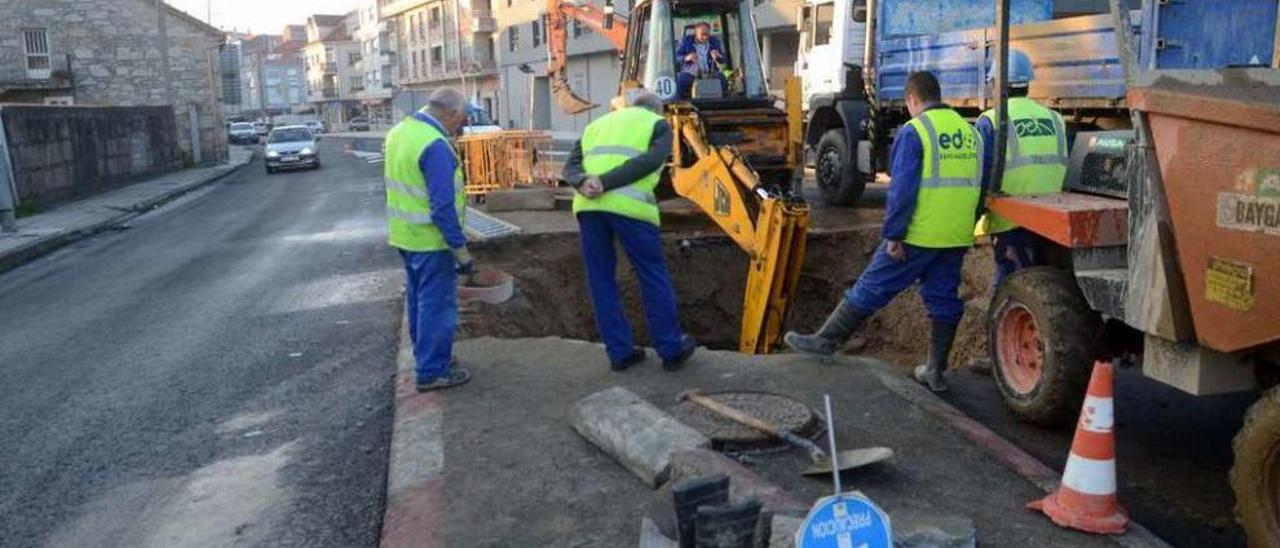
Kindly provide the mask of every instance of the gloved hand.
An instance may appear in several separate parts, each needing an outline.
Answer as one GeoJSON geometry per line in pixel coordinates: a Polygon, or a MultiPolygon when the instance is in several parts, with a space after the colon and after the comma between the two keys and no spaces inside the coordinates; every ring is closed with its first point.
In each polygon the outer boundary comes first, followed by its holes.
{"type": "Polygon", "coordinates": [[[469,285],[475,273],[475,268],[474,261],[465,245],[451,250],[454,256],[456,263],[455,273],[466,278],[469,285]]]}

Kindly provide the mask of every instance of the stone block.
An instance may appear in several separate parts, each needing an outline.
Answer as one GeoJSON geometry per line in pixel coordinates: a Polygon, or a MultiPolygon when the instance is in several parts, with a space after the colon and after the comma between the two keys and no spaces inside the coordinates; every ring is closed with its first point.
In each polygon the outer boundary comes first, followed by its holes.
{"type": "Polygon", "coordinates": [[[976,544],[976,529],[971,519],[958,516],[939,516],[907,511],[890,513],[895,548],[974,548],[976,544]]]}
{"type": "Polygon", "coordinates": [[[762,478],[736,461],[712,450],[698,448],[681,450],[671,454],[671,480],[675,481],[718,473],[727,474],[730,478],[730,501],[737,503],[753,497],[764,503],[764,511],[774,514],[805,516],[810,506],[790,493],[762,478]]]}
{"type": "Polygon", "coordinates": [[[612,457],[651,487],[658,487],[668,480],[672,453],[681,449],[710,448],[710,440],[697,431],[685,425],[633,393],[621,387],[614,387],[588,396],[576,403],[571,412],[571,424],[578,433],[612,457]]]}
{"type": "Polygon", "coordinates": [[[770,526],[770,535],[767,548],[790,548],[794,546],[795,542],[795,535],[803,523],[804,518],[791,516],[773,515],[770,526]]]}
{"type": "Polygon", "coordinates": [[[662,534],[657,525],[650,518],[642,518],[642,520],[639,543],[639,548],[678,548],[678,543],[670,538],[662,534]]]}
{"type": "Polygon", "coordinates": [[[487,194],[485,200],[485,210],[489,212],[495,212],[525,210],[555,210],[555,190],[549,186],[543,188],[523,188],[499,190],[487,194]]]}

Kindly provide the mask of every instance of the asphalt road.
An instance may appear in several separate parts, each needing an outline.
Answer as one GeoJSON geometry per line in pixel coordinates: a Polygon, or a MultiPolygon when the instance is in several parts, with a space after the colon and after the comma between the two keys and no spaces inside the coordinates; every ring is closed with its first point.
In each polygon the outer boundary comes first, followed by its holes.
{"type": "Polygon", "coordinates": [[[134,220],[129,228],[85,240],[0,276],[0,525],[0,546],[376,546],[383,510],[401,279],[398,259],[384,243],[379,170],[323,142],[324,169],[266,176],[260,160],[220,182],[134,220]]]}
{"type": "MultiPolygon", "coordinates": [[[[1123,369],[1116,374],[1115,399],[1118,491],[1121,503],[1141,523],[1174,546],[1244,547],[1245,539],[1233,516],[1234,500],[1227,476],[1232,464],[1231,440],[1241,425],[1246,408],[1258,397],[1252,393],[1196,397],[1144,377],[1138,371],[1123,369]]],[[[951,375],[951,390],[942,397],[1054,469],[1063,470],[1074,433],[1073,428],[1045,429],[1022,424],[1005,408],[992,378],[969,369],[951,375]]]]}

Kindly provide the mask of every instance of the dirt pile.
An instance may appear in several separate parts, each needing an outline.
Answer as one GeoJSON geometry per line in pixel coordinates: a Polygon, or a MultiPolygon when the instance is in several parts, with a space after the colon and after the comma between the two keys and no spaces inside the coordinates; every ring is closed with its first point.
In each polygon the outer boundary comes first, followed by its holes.
{"type": "MultiPolygon", "coordinates": [[[[468,304],[459,312],[462,338],[488,336],[507,338],[553,336],[598,341],[585,281],[585,276],[577,234],[561,233],[514,238],[479,246],[473,251],[482,264],[504,270],[516,277],[516,296],[503,305],[468,304]]],[[[702,344],[718,349],[737,349],[748,257],[726,237],[664,234],[666,254],[679,305],[682,327],[702,344]]],[[[866,266],[879,240],[878,228],[868,227],[856,230],[810,235],[798,290],[788,324],[790,329],[809,330],[818,328],[834,304],[866,266]]],[[[873,355],[904,366],[923,360],[927,352],[928,320],[915,289],[901,295],[871,320],[865,329],[849,343],[846,352],[873,355]]],[[[992,279],[990,250],[982,249],[967,256],[961,295],[970,302],[951,361],[959,365],[986,355],[985,306],[976,306],[986,297],[992,279]]],[[[620,252],[620,284],[628,317],[642,345],[648,340],[637,280],[620,252]]]]}

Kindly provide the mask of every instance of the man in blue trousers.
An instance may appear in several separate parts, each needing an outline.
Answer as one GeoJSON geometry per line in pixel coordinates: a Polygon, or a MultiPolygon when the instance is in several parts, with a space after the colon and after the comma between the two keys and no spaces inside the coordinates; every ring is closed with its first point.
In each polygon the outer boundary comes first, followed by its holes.
{"type": "Polygon", "coordinates": [[[654,93],[635,89],[629,93],[627,106],[597,119],[587,126],[581,139],[574,147],[564,169],[564,179],[577,189],[572,208],[579,224],[588,285],[598,329],[604,342],[612,370],[620,371],[645,361],[645,351],[633,343],[633,334],[624,314],[623,303],[615,280],[616,258],[615,240],[620,242],[640,282],[647,323],[653,344],[667,371],[678,370],[696,350],[693,339],[683,334],[679,325],[674,293],[665,263],[659,227],[659,211],[654,193],[662,170],[672,149],[673,132],[662,115],[662,102],[654,93]]]}
{"type": "Polygon", "coordinates": [[[853,287],[849,289],[819,331],[809,336],[790,331],[783,339],[793,350],[831,356],[864,321],[902,291],[918,281],[932,323],[927,364],[915,368],[913,376],[935,392],[947,389],[943,373],[963,310],[963,303],[957,294],[965,251],[973,244],[975,223],[980,199],[982,143],[976,131],[957,112],[942,104],[939,82],[930,72],[915,72],[906,82],[906,101],[913,119],[898,132],[892,150],[891,183],[887,200],[882,243],[853,287]]]}
{"type": "Polygon", "coordinates": [[[406,268],[406,303],[408,327],[414,352],[416,389],[421,392],[461,385],[470,379],[469,371],[453,366],[452,346],[457,323],[457,279],[459,274],[470,276],[475,272],[462,227],[466,207],[463,173],[449,139],[465,124],[467,103],[463,94],[453,88],[441,88],[430,95],[427,107],[396,125],[386,136],[384,171],[388,220],[389,244],[399,250],[406,268]]]}

